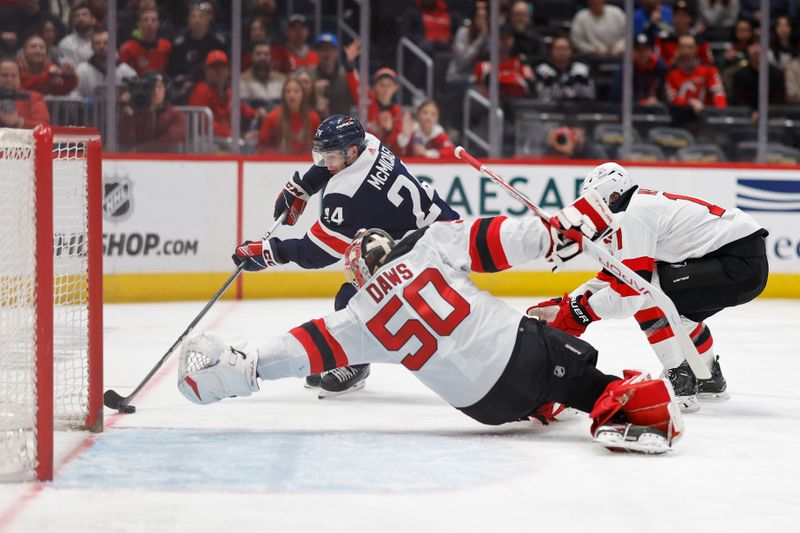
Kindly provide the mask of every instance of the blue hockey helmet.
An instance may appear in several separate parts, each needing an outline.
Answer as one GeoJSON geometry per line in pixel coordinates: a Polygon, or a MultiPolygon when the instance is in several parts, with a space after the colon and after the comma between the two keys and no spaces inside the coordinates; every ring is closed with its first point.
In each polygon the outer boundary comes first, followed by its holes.
{"type": "Polygon", "coordinates": [[[312,155],[317,166],[326,166],[324,153],[338,152],[345,158],[348,147],[356,145],[361,153],[366,145],[365,130],[358,120],[348,115],[336,114],[325,119],[317,129],[313,138],[313,148],[312,155]]]}

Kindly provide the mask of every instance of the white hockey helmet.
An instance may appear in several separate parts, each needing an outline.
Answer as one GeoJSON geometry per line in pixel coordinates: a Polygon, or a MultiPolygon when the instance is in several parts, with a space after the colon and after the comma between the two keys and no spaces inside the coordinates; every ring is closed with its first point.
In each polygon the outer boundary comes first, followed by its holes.
{"type": "Polygon", "coordinates": [[[345,273],[347,280],[357,288],[363,287],[371,277],[384,263],[386,258],[395,246],[395,241],[388,233],[381,229],[374,228],[359,230],[345,252],[345,273]]]}
{"type": "Polygon", "coordinates": [[[586,177],[581,187],[580,194],[582,195],[587,191],[594,188],[601,196],[605,202],[609,205],[615,201],[624,193],[635,185],[631,179],[627,170],[620,165],[614,162],[606,162],[594,168],[586,177]]]}

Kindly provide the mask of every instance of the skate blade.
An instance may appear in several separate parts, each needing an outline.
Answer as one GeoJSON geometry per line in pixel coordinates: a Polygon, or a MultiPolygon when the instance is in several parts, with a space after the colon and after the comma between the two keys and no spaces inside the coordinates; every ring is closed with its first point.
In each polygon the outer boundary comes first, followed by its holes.
{"type": "Polygon", "coordinates": [[[305,389],[312,389],[310,390],[318,389],[321,387],[318,385],[309,384],[308,382],[305,382],[304,385],[303,385],[305,389]]]}
{"type": "Polygon", "coordinates": [[[682,413],[692,413],[696,412],[700,410],[700,405],[697,395],[691,396],[677,396],[676,399],[682,413]]]}
{"type": "Polygon", "coordinates": [[[727,390],[720,392],[702,392],[697,394],[698,398],[705,401],[708,400],[714,401],[715,400],[726,400],[730,399],[730,394],[727,390]]]}
{"type": "Polygon", "coordinates": [[[653,434],[642,435],[637,441],[626,441],[618,434],[601,432],[592,439],[592,440],[610,451],[617,453],[633,453],[653,455],[666,453],[672,450],[669,442],[664,437],[653,434]]]}
{"type": "Polygon", "coordinates": [[[319,399],[332,398],[355,392],[364,388],[365,386],[365,380],[362,380],[351,387],[347,389],[340,391],[329,391],[320,387],[318,397],[319,399]]]}

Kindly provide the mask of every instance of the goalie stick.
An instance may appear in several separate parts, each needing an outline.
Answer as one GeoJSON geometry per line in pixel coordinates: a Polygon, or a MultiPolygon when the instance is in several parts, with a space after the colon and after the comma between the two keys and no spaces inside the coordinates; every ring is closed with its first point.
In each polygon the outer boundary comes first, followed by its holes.
{"type": "MultiPolygon", "coordinates": [[[[640,295],[650,297],[656,306],[663,311],[681,351],[687,362],[697,378],[702,379],[711,379],[711,372],[702,361],[694,344],[682,324],[681,317],[671,299],[661,290],[650,283],[613,256],[599,245],[582,235],[581,247],[585,254],[597,261],[604,268],[640,295]]],[[[550,217],[544,211],[506,181],[470,154],[463,147],[459,146],[455,148],[455,156],[487,176],[518,201],[530,209],[538,216],[549,223],[550,217]]]]}
{"type": "MultiPolygon", "coordinates": [[[[129,395],[124,397],[112,389],[105,391],[104,396],[104,403],[106,407],[117,410],[121,413],[128,414],[134,413],[137,409],[130,402],[150,380],[199,322],[240,274],[243,270],[246,263],[242,262],[195,318],[145,377],[129,395]]],[[[261,240],[266,240],[284,220],[289,211],[284,211],[261,240]]]]}

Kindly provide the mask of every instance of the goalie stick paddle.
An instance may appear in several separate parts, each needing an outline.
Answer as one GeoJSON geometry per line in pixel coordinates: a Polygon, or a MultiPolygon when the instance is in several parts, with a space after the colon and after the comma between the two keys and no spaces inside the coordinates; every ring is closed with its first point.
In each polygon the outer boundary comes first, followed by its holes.
{"type": "MultiPolygon", "coordinates": [[[[210,309],[236,279],[244,269],[244,261],[237,268],[188,326],[145,377],[129,395],[124,397],[112,389],[106,390],[103,397],[105,406],[125,414],[135,413],[136,407],[129,404],[134,398],[150,380],[210,309]]],[[[284,211],[261,240],[266,240],[285,219],[288,211],[284,211]]]]}
{"type": "MultiPolygon", "coordinates": [[[[650,283],[613,256],[598,244],[582,236],[582,248],[585,254],[597,261],[604,268],[640,295],[650,297],[653,301],[664,313],[683,355],[696,377],[700,379],[711,379],[711,374],[707,366],[703,363],[695,346],[682,324],[681,317],[671,299],[661,290],[650,283]]],[[[539,217],[546,221],[550,218],[544,211],[506,181],[470,154],[463,147],[459,146],[455,149],[455,156],[464,161],[499,185],[509,194],[521,203],[530,209],[539,217]]]]}

